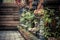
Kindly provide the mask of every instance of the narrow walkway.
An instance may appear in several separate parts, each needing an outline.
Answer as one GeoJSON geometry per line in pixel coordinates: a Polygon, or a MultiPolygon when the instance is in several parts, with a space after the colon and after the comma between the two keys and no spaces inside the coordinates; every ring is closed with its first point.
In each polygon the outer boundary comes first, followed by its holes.
{"type": "Polygon", "coordinates": [[[0,40],[24,40],[24,39],[18,31],[0,31],[0,40]]]}

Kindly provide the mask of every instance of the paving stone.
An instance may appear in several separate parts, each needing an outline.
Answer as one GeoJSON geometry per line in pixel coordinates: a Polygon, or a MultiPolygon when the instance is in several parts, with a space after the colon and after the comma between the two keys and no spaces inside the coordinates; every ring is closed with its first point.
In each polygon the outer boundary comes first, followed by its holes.
{"type": "Polygon", "coordinates": [[[0,31],[0,40],[24,40],[24,39],[18,31],[0,31]]]}

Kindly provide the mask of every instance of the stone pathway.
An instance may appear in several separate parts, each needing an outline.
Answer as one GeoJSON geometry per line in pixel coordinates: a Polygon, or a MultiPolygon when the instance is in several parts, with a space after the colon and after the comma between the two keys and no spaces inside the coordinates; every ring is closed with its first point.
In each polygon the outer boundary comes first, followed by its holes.
{"type": "Polygon", "coordinates": [[[24,39],[18,31],[0,31],[0,40],[24,40],[24,39]]]}

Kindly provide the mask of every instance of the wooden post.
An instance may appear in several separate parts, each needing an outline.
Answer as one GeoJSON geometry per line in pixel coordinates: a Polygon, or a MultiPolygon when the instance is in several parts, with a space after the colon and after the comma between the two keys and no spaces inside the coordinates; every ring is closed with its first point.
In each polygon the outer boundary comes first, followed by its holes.
{"type": "Polygon", "coordinates": [[[37,9],[43,9],[43,5],[42,5],[44,1],[45,0],[39,0],[39,5],[38,3],[37,9]]]}
{"type": "Polygon", "coordinates": [[[29,9],[32,9],[32,4],[33,0],[29,0],[29,9]]]}
{"type": "Polygon", "coordinates": [[[37,8],[34,12],[34,14],[36,14],[40,13],[40,9],[43,9],[43,5],[42,5],[44,1],[45,0],[39,0],[39,2],[37,8]]]}

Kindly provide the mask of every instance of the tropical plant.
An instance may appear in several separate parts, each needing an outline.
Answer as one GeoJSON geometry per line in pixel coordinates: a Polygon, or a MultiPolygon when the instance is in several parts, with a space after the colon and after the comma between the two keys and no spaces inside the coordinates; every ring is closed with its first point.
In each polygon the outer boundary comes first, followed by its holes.
{"type": "MultiPolygon", "coordinates": [[[[56,25],[54,24],[55,22],[53,23],[54,20],[53,20],[55,18],[55,10],[46,8],[45,9],[40,9],[40,11],[35,15],[33,11],[26,11],[22,13],[20,18],[20,24],[22,27],[25,28],[26,30],[31,30],[32,32],[35,31],[35,34],[37,31],[40,31],[40,34],[42,32],[42,34],[46,38],[52,37],[53,34],[53,37],[60,37],[59,35],[60,35],[60,21],[59,22],[57,22],[58,27],[55,27],[56,31],[54,32],[54,30],[51,29],[54,29],[54,27],[52,26],[52,23],[53,25],[56,25]],[[36,16],[37,15],[37,16],[36,16]],[[38,29],[38,30],[37,29],[38,29]],[[32,30],[33,30],[33,31],[32,30]],[[37,30],[37,31],[36,30],[37,30]],[[52,32],[53,31],[53,32],[52,32]]],[[[57,18],[58,19],[58,18],[57,18]]],[[[59,18],[60,19],[60,18],[59,18]]]]}
{"type": "Polygon", "coordinates": [[[33,24],[32,20],[36,17],[34,17],[34,13],[31,11],[25,11],[27,12],[23,12],[20,18],[20,24],[24,24],[21,26],[23,26],[27,28],[31,28],[32,26],[32,22],[33,24]],[[24,26],[24,25],[25,25],[26,26],[24,26]]]}

